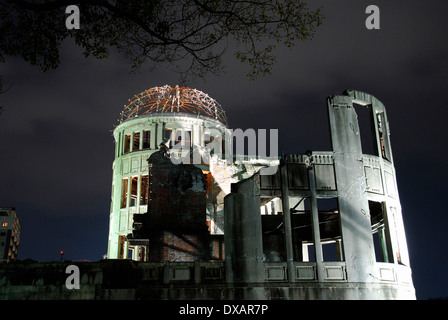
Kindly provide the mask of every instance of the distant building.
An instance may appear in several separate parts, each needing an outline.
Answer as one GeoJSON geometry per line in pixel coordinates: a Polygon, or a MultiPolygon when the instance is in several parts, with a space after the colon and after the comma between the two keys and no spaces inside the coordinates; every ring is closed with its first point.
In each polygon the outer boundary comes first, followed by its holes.
{"type": "Polygon", "coordinates": [[[21,227],[19,219],[17,214],[15,208],[11,207],[2,207],[0,210],[0,262],[9,262],[17,259],[20,236],[21,227]]]}

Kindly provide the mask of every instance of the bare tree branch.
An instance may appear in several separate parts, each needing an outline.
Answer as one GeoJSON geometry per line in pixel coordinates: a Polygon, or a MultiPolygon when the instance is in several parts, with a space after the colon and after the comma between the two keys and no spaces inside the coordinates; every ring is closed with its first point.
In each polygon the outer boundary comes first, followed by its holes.
{"type": "Polygon", "coordinates": [[[5,56],[21,56],[26,60],[44,70],[57,67],[59,63],[59,48],[64,39],[73,38],[78,45],[83,48],[85,56],[93,55],[98,58],[107,58],[110,48],[117,48],[132,64],[132,68],[137,68],[143,64],[148,64],[154,68],[164,63],[174,67],[182,76],[203,77],[208,73],[218,73],[223,70],[222,59],[225,51],[229,49],[229,40],[238,45],[232,49],[236,58],[250,66],[249,77],[255,78],[269,73],[275,62],[274,50],[279,46],[293,47],[298,41],[310,40],[316,29],[322,22],[322,17],[319,9],[313,10],[308,9],[305,0],[208,0],[149,0],[145,1],[127,0],[24,0],[6,0],[0,6],[0,59],[5,56]],[[81,13],[81,30],[66,30],[65,25],[65,7],[72,4],[78,5],[81,13]],[[189,60],[189,66],[183,69],[179,66],[189,60]]]}

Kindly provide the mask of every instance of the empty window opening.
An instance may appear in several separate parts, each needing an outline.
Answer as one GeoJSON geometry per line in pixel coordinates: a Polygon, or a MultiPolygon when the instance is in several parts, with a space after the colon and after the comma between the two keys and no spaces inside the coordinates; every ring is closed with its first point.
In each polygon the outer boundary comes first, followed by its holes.
{"type": "Polygon", "coordinates": [[[130,206],[132,207],[137,205],[137,201],[138,181],[138,176],[133,176],[135,177],[132,177],[131,189],[130,206]]]}
{"type": "Polygon", "coordinates": [[[206,146],[208,146],[208,148],[210,155],[214,155],[215,154],[215,150],[214,143],[213,143],[215,139],[215,137],[213,136],[209,136],[206,143],[206,146]]]}
{"type": "Polygon", "coordinates": [[[302,253],[303,257],[303,262],[316,262],[314,245],[313,243],[309,243],[304,245],[303,244],[303,249],[302,253]]]}
{"type": "Polygon", "coordinates": [[[221,144],[222,144],[221,148],[222,156],[221,158],[224,159],[224,155],[226,154],[226,141],[224,137],[222,137],[221,140],[222,140],[221,144]]]}
{"type": "Polygon", "coordinates": [[[381,156],[385,159],[387,160],[391,160],[391,156],[390,150],[386,145],[385,137],[386,133],[385,122],[385,116],[383,112],[381,113],[377,113],[376,115],[377,119],[378,131],[381,156]]]}
{"type": "MultiPolygon", "coordinates": [[[[389,245],[390,251],[389,255],[391,262],[395,262],[399,264],[404,264],[403,258],[401,252],[401,245],[405,243],[405,237],[403,227],[402,229],[403,224],[399,222],[401,220],[398,215],[397,208],[393,206],[387,206],[387,208],[383,211],[387,212],[388,222],[388,226],[386,234],[388,237],[389,243],[394,245],[389,245]]],[[[386,205],[383,206],[386,208],[386,205]]]]}
{"type": "Polygon", "coordinates": [[[384,158],[386,158],[385,148],[384,143],[383,130],[382,119],[381,114],[376,114],[377,118],[378,130],[379,135],[381,152],[381,156],[384,158]]]}
{"type": "Polygon", "coordinates": [[[376,260],[378,262],[391,262],[392,252],[391,247],[390,240],[387,234],[384,222],[385,216],[385,204],[381,202],[369,201],[369,211],[371,219],[372,232],[374,248],[376,260]]]}
{"type": "MultiPolygon", "coordinates": [[[[263,234],[263,251],[264,257],[266,262],[282,261],[286,261],[286,254],[285,249],[284,236],[282,232],[272,232],[263,234]]],[[[264,217],[271,218],[276,216],[266,216],[264,217]]]]}
{"type": "Polygon", "coordinates": [[[146,261],[146,251],[144,246],[140,246],[142,247],[139,247],[138,258],[139,258],[138,260],[142,262],[146,261]]]}
{"type": "MultiPolygon", "coordinates": [[[[286,261],[286,251],[284,222],[284,218],[282,204],[282,199],[277,197],[263,198],[261,202],[263,210],[262,220],[263,236],[263,248],[266,261],[286,261]]],[[[297,197],[289,197],[289,203],[290,209],[293,257],[294,261],[315,261],[314,254],[313,238],[311,218],[309,207],[303,204],[309,199],[297,197]]]]}
{"type": "Polygon", "coordinates": [[[130,146],[131,136],[129,135],[125,135],[124,144],[124,153],[126,153],[130,151],[130,146]]]}
{"type": "Polygon", "coordinates": [[[305,198],[296,198],[290,197],[290,202],[289,203],[291,215],[291,221],[293,245],[294,261],[314,261],[314,246],[311,218],[311,214],[309,208],[309,199],[305,198]],[[311,254],[309,250],[313,251],[311,254]]]}
{"type": "Polygon", "coordinates": [[[140,193],[141,191],[140,200],[140,205],[147,205],[148,203],[149,185],[149,176],[147,175],[143,175],[141,178],[141,188],[140,193]]]}
{"type": "MultiPolygon", "coordinates": [[[[309,262],[316,262],[316,254],[314,237],[312,217],[310,198],[304,198],[298,206],[292,207],[293,211],[293,224],[295,232],[299,231],[304,239],[301,247],[302,251],[302,255],[301,259],[297,259],[298,261],[309,262]],[[300,222],[301,223],[297,224],[297,220],[300,216],[300,222]]],[[[296,248],[295,252],[296,252],[301,248],[296,248]]],[[[297,242],[294,244],[297,245],[297,242]]]]}
{"type": "MultiPolygon", "coordinates": [[[[312,212],[309,198],[290,198],[291,223],[294,261],[312,262],[316,262],[315,237],[313,230],[312,212]]],[[[322,256],[322,261],[343,261],[342,245],[340,223],[340,217],[337,198],[329,199],[317,199],[318,217],[318,221],[320,238],[318,239],[321,246],[322,256]]],[[[278,209],[271,207],[276,203],[275,198],[263,200],[264,214],[262,216],[263,238],[263,247],[266,261],[285,261],[285,243],[283,214],[273,213],[278,209]]]]}
{"type": "Polygon", "coordinates": [[[355,104],[353,104],[355,108],[358,118],[359,130],[361,138],[362,154],[378,155],[376,140],[376,136],[374,128],[374,124],[372,115],[371,106],[362,106],[355,104]]]}
{"type": "Polygon", "coordinates": [[[182,142],[182,131],[181,129],[177,129],[174,131],[174,135],[172,139],[173,141],[173,143],[171,145],[173,146],[179,144],[183,143],[182,142]]]}
{"type": "Polygon", "coordinates": [[[140,132],[134,132],[133,137],[133,149],[131,150],[139,150],[140,148],[140,132]]]}
{"type": "Polygon", "coordinates": [[[170,142],[171,142],[172,138],[171,140],[172,131],[174,130],[165,128],[164,131],[163,135],[163,139],[165,143],[170,142]]]}
{"type": "Polygon", "coordinates": [[[381,236],[381,234],[382,230],[377,230],[377,231],[373,233],[373,239],[374,245],[375,257],[377,262],[388,262],[387,253],[387,251],[384,251],[382,247],[383,242],[381,236]],[[386,256],[383,254],[386,253],[386,256]]]}
{"type": "Polygon", "coordinates": [[[118,251],[118,255],[119,259],[123,259],[124,258],[125,242],[125,235],[119,235],[118,251]]]}
{"type": "Polygon", "coordinates": [[[342,256],[342,252],[341,243],[338,239],[337,241],[333,241],[324,243],[322,245],[323,261],[343,261],[342,256]]]}
{"type": "Polygon", "coordinates": [[[191,146],[191,141],[192,143],[191,137],[192,139],[191,135],[191,131],[189,130],[184,130],[183,135],[184,133],[183,140],[183,144],[187,147],[191,146]]]}
{"type": "Polygon", "coordinates": [[[272,197],[267,198],[261,198],[261,208],[264,209],[259,211],[265,213],[261,216],[262,222],[262,228],[263,250],[264,256],[266,261],[286,261],[285,239],[284,234],[284,225],[280,198],[272,197]]]}
{"type": "Polygon", "coordinates": [[[120,208],[126,208],[127,204],[127,200],[128,186],[128,178],[124,178],[123,180],[122,178],[121,198],[121,203],[120,208]]]}
{"type": "Polygon", "coordinates": [[[151,135],[151,131],[149,130],[144,130],[143,133],[143,139],[142,148],[145,149],[150,149],[151,135]]]}
{"type": "Polygon", "coordinates": [[[322,255],[323,261],[343,261],[343,257],[341,247],[341,236],[340,217],[337,198],[331,198],[329,199],[317,199],[319,222],[320,239],[322,246],[322,255]]]}
{"type": "Polygon", "coordinates": [[[128,254],[127,258],[130,259],[134,259],[134,247],[128,247],[128,254]]]}

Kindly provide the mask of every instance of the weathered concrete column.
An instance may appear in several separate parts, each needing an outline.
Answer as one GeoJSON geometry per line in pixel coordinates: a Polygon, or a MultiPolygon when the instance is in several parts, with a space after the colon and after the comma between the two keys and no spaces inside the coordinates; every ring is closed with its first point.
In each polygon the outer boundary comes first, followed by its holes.
{"type": "Polygon", "coordinates": [[[317,276],[320,283],[324,281],[323,257],[322,246],[321,242],[318,212],[316,187],[314,167],[311,165],[308,169],[310,191],[311,195],[310,200],[311,214],[312,230],[314,246],[315,260],[316,258],[317,276]]]}
{"type": "Polygon", "coordinates": [[[293,241],[292,236],[291,221],[291,217],[289,201],[288,175],[286,163],[282,163],[280,167],[281,177],[281,181],[282,199],[284,230],[284,237],[286,253],[287,264],[288,270],[288,279],[291,283],[295,281],[294,268],[293,241]]]}
{"type": "Polygon", "coordinates": [[[150,149],[152,149],[152,150],[156,149],[158,145],[156,144],[157,140],[157,131],[156,133],[157,124],[155,123],[150,126],[149,125],[150,135],[151,133],[150,142],[150,149]]]}
{"type": "Polygon", "coordinates": [[[334,159],[334,163],[337,186],[344,254],[346,265],[348,281],[353,282],[368,282],[373,281],[372,275],[375,260],[368,202],[366,192],[366,185],[362,158],[361,141],[357,116],[353,107],[352,98],[345,96],[335,96],[327,98],[328,110],[334,159]]]}
{"type": "MultiPolygon", "coordinates": [[[[232,283],[260,283],[265,281],[265,276],[263,260],[262,233],[260,209],[260,190],[257,181],[252,177],[232,185],[231,193],[226,196],[224,200],[225,208],[225,242],[226,270],[227,282],[232,283]]],[[[257,296],[245,296],[245,298],[262,298],[257,296]]]]}
{"type": "Polygon", "coordinates": [[[164,124],[159,122],[156,127],[156,149],[161,144],[163,140],[164,124]]]}

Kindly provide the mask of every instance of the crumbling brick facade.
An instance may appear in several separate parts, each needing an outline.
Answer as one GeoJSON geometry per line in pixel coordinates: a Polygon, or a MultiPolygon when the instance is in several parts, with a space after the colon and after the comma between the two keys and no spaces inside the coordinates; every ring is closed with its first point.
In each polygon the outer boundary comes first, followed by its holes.
{"type": "Polygon", "coordinates": [[[206,175],[198,168],[193,165],[185,164],[174,165],[161,149],[160,151],[156,152],[148,159],[150,176],[150,190],[148,212],[143,215],[138,215],[136,221],[142,224],[130,238],[143,239],[149,239],[148,250],[148,261],[153,262],[168,261],[172,262],[179,261],[190,261],[216,259],[223,259],[223,240],[215,235],[212,240],[206,220],[206,198],[207,190],[206,175]]]}

